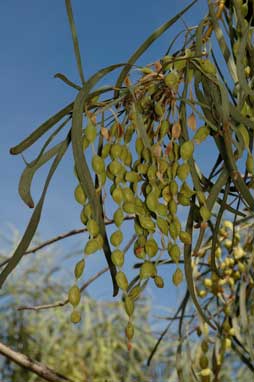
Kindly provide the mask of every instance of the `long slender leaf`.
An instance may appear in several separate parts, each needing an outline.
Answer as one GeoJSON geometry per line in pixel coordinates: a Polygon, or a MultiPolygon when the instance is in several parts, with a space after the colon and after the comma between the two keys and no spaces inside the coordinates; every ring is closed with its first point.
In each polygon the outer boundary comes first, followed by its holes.
{"type": "Polygon", "coordinates": [[[47,190],[53,175],[65,153],[70,143],[70,131],[67,137],[60,147],[57,155],[50,168],[44,187],[41,197],[33,213],[29,223],[23,236],[18,246],[13,255],[10,259],[7,265],[3,270],[0,275],[0,288],[1,288],[6,279],[19,263],[28,247],[35,233],[39,223],[42,209],[44,202],[47,190]]]}

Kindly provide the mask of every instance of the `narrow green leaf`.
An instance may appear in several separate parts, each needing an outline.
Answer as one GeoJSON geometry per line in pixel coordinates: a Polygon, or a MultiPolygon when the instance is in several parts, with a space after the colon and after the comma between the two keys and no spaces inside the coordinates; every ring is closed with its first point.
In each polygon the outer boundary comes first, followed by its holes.
{"type": "Polygon", "coordinates": [[[7,266],[3,270],[0,275],[0,289],[9,275],[16,267],[23,256],[29,245],[35,233],[39,223],[42,209],[44,202],[47,190],[51,180],[54,173],[65,153],[70,143],[70,132],[67,137],[60,147],[57,155],[50,168],[44,187],[41,197],[33,213],[29,223],[23,236],[18,246],[13,255],[8,262],[7,266]]]}
{"type": "Polygon", "coordinates": [[[77,33],[75,25],[74,20],[71,3],[71,0],[65,0],[66,8],[70,26],[71,30],[73,43],[76,60],[80,77],[82,85],[86,84],[85,83],[85,80],[83,72],[82,63],[80,53],[78,40],[77,33]]]}
{"type": "Polygon", "coordinates": [[[81,91],[81,87],[68,79],[66,76],[60,73],[56,73],[54,76],[54,78],[58,78],[62,80],[64,82],[71,87],[72,87],[79,91],[80,89],[81,91]]]}
{"type": "Polygon", "coordinates": [[[51,117],[41,125],[30,135],[17,145],[11,148],[10,151],[11,154],[15,155],[19,154],[28,148],[35,142],[44,134],[66,115],[72,112],[73,106],[73,102],[72,102],[51,117]]]}
{"type": "MultiPolygon", "coordinates": [[[[131,66],[135,63],[138,59],[152,44],[155,41],[180,18],[181,18],[183,14],[191,8],[197,1],[198,0],[195,0],[192,2],[174,17],[165,23],[151,34],[145,41],[134,53],[130,58],[128,61],[128,66],[124,67],[124,68],[121,72],[117,80],[116,85],[117,88],[121,87],[121,86],[129,71],[131,66]]],[[[115,97],[117,93],[116,91],[115,95],[115,97]]]]}

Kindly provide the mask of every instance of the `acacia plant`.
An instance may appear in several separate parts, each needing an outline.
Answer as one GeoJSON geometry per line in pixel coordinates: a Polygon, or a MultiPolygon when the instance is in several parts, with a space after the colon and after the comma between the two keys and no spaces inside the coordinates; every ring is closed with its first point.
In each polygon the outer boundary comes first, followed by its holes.
{"type": "Polygon", "coordinates": [[[90,255],[98,251],[104,252],[111,276],[114,297],[121,291],[124,297],[124,307],[128,317],[125,332],[131,349],[135,327],[134,310],[136,302],[150,280],[159,288],[163,287],[164,281],[160,274],[160,268],[169,262],[174,269],[172,281],[176,288],[185,278],[187,291],[177,313],[179,320],[179,344],[177,350],[177,370],[179,381],[185,380],[182,364],[180,360],[190,323],[184,319],[187,305],[193,306],[196,312],[191,324],[201,337],[199,357],[191,362],[189,380],[220,381],[223,363],[229,351],[236,351],[241,361],[254,373],[253,342],[253,232],[240,229],[243,224],[251,224],[254,205],[253,187],[254,161],[253,156],[254,54],[252,21],[253,1],[207,1],[208,11],[198,26],[188,28],[171,42],[168,50],[154,62],[141,67],[136,63],[149,46],[195,5],[196,0],[159,28],[137,49],[125,64],[116,64],[102,69],[85,81],[70,0],[65,0],[81,84],[75,84],[62,74],[55,75],[78,92],[74,101],[55,114],[19,144],[11,149],[11,154],[21,154],[45,134],[53,130],[35,159],[27,165],[20,178],[19,193],[24,202],[34,210],[22,240],[0,275],[1,286],[18,264],[30,244],[39,222],[43,204],[49,184],[68,147],[72,147],[77,186],[75,190],[76,201],[81,205],[81,220],[89,233],[89,239],[84,246],[84,257],[76,265],[74,272],[75,280],[70,288],[68,298],[73,308],[71,319],[75,324],[81,320],[78,306],[80,299],[80,288],[78,283],[90,255]],[[128,231],[136,233],[133,247],[133,263],[139,260],[133,280],[126,275],[123,226],[128,219],[128,231]],[[39,202],[35,207],[30,191],[33,176],[39,168],[53,159],[39,202]],[[95,87],[99,81],[116,70],[118,74],[113,86],[95,87]],[[57,139],[57,134],[66,128],[66,138],[48,149],[48,145],[57,139]],[[200,154],[200,147],[206,149],[208,164],[204,166],[204,159],[200,154]],[[107,225],[109,221],[115,228],[109,238],[107,225]],[[173,49],[178,38],[178,49],[173,49]]]}

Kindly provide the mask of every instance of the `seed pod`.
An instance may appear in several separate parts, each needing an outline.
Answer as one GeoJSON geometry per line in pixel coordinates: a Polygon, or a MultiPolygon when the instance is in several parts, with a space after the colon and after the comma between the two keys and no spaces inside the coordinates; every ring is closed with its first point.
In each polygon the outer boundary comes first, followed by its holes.
{"type": "Polygon", "coordinates": [[[113,264],[119,267],[122,267],[124,263],[124,254],[121,250],[117,249],[112,252],[111,257],[113,264]]]}
{"type": "Polygon", "coordinates": [[[156,114],[158,117],[162,117],[164,113],[163,108],[161,102],[157,102],[154,107],[154,110],[156,114]]]}
{"type": "Polygon", "coordinates": [[[133,124],[129,124],[131,125],[128,125],[125,131],[124,136],[124,143],[126,144],[130,143],[131,140],[134,132],[134,128],[133,124]]]}
{"type": "Polygon", "coordinates": [[[176,195],[178,191],[178,186],[177,182],[173,180],[174,181],[171,181],[169,185],[170,191],[172,195],[176,195]]]}
{"type": "Polygon", "coordinates": [[[136,300],[140,294],[141,292],[141,288],[138,284],[137,286],[135,286],[130,290],[128,294],[129,298],[133,299],[131,300],[136,300]]]}
{"type": "Polygon", "coordinates": [[[130,188],[124,188],[123,190],[124,200],[127,202],[134,202],[135,200],[135,196],[133,192],[130,188]]]}
{"type": "Polygon", "coordinates": [[[153,190],[152,192],[150,192],[146,198],[146,204],[150,211],[155,212],[157,211],[158,201],[158,197],[157,192],[156,194],[153,190]]]}
{"type": "Polygon", "coordinates": [[[175,161],[172,163],[171,170],[172,178],[174,179],[176,177],[177,171],[179,166],[177,161],[175,161]]]}
{"type": "Polygon", "coordinates": [[[87,229],[91,236],[95,236],[99,234],[99,227],[97,223],[94,219],[90,219],[87,224],[87,229]]]}
{"type": "Polygon", "coordinates": [[[95,173],[98,174],[103,174],[101,173],[105,172],[105,168],[104,161],[100,156],[96,155],[94,157],[93,155],[92,162],[92,167],[95,173]]]}
{"type": "Polygon", "coordinates": [[[117,284],[119,287],[121,289],[125,291],[128,289],[128,281],[125,274],[121,271],[117,272],[116,276],[116,280],[117,284]]]}
{"type": "Polygon", "coordinates": [[[121,243],[123,239],[123,233],[119,230],[118,230],[113,233],[112,234],[110,238],[110,241],[113,246],[118,247],[121,243]]]}
{"type": "Polygon", "coordinates": [[[166,205],[159,203],[158,202],[157,210],[157,214],[165,217],[168,215],[168,209],[166,205]]]}
{"type": "Polygon", "coordinates": [[[178,203],[182,205],[183,206],[189,206],[190,204],[190,198],[182,194],[183,193],[178,193],[177,196],[178,203]]]}
{"type": "Polygon", "coordinates": [[[216,72],[216,68],[210,60],[206,59],[203,59],[199,61],[201,67],[204,72],[212,75],[216,75],[217,71],[216,72]]]}
{"type": "Polygon", "coordinates": [[[161,123],[159,131],[159,138],[160,140],[168,133],[169,129],[169,121],[167,120],[163,120],[161,123]]]}
{"type": "Polygon", "coordinates": [[[92,120],[89,120],[84,132],[85,132],[85,135],[87,139],[90,143],[94,141],[96,138],[97,133],[96,126],[90,121],[92,120]]]}
{"type": "Polygon", "coordinates": [[[196,126],[197,124],[195,114],[192,112],[188,118],[187,120],[187,124],[190,129],[194,131],[196,130],[196,126]]]}
{"type": "Polygon", "coordinates": [[[209,368],[207,368],[200,371],[200,376],[205,377],[210,376],[212,372],[209,368]]]}
{"type": "Polygon", "coordinates": [[[177,72],[172,72],[170,73],[164,77],[164,81],[166,85],[167,86],[172,89],[175,90],[177,89],[179,81],[179,74],[178,76],[177,72]]]}
{"type": "Polygon", "coordinates": [[[184,163],[180,165],[179,165],[177,169],[177,173],[176,174],[178,178],[182,181],[185,181],[188,176],[190,171],[190,167],[189,167],[188,163],[184,163]]]}
{"type": "Polygon", "coordinates": [[[157,254],[158,250],[158,246],[156,241],[152,238],[148,240],[147,241],[145,244],[145,250],[149,257],[153,257],[157,254]]]}
{"type": "Polygon", "coordinates": [[[199,144],[205,140],[209,136],[210,132],[210,130],[208,126],[206,125],[202,126],[195,132],[194,139],[195,143],[199,144]]]}
{"type": "Polygon", "coordinates": [[[90,143],[86,137],[87,136],[84,136],[82,142],[83,151],[84,151],[88,148],[90,143]]]}
{"type": "Polygon", "coordinates": [[[174,199],[170,200],[168,207],[171,215],[175,215],[177,211],[177,205],[174,199]]]}
{"type": "Polygon", "coordinates": [[[139,216],[139,221],[141,226],[145,229],[149,231],[155,231],[155,224],[151,218],[152,217],[146,216],[139,216]]]}
{"type": "Polygon", "coordinates": [[[90,239],[87,243],[85,247],[84,252],[85,254],[89,255],[96,252],[99,248],[98,243],[96,239],[90,239]]]}
{"type": "Polygon", "coordinates": [[[140,163],[137,168],[137,170],[139,174],[143,174],[143,175],[147,174],[148,168],[148,164],[144,163],[140,163]]]}
{"type": "Polygon", "coordinates": [[[73,310],[71,314],[71,317],[70,318],[72,323],[76,324],[80,322],[81,320],[81,316],[79,311],[75,310],[73,310]]]}
{"type": "Polygon", "coordinates": [[[161,232],[165,235],[169,234],[168,233],[169,228],[168,225],[167,221],[162,218],[158,217],[157,218],[157,225],[161,232]]]}
{"type": "Polygon", "coordinates": [[[186,182],[183,182],[181,187],[180,189],[180,193],[188,198],[192,197],[195,193],[196,192],[192,190],[186,182]]]}
{"type": "Polygon", "coordinates": [[[121,153],[123,149],[121,145],[117,143],[116,143],[112,145],[110,150],[110,154],[111,158],[115,159],[119,159],[121,155],[121,153]]]}
{"type": "Polygon", "coordinates": [[[168,246],[168,251],[169,255],[176,264],[179,263],[180,258],[181,254],[181,252],[179,246],[177,244],[173,244],[173,246],[170,242],[171,245],[168,246]]]}
{"type": "Polygon", "coordinates": [[[79,304],[81,296],[80,293],[80,291],[77,285],[73,285],[70,289],[68,295],[68,299],[70,304],[74,306],[77,306],[79,304]]]}
{"type": "Polygon", "coordinates": [[[183,280],[183,274],[180,268],[177,268],[173,275],[172,280],[174,285],[176,286],[180,285],[183,280]]]}
{"type": "Polygon", "coordinates": [[[143,141],[141,137],[138,137],[136,140],[135,144],[135,148],[138,155],[141,155],[142,151],[143,151],[144,147],[143,141]]]}
{"type": "Polygon", "coordinates": [[[125,334],[129,341],[130,340],[133,338],[134,334],[134,327],[132,323],[130,322],[128,322],[128,323],[125,330],[125,334]]]}
{"type": "Polygon", "coordinates": [[[171,133],[172,139],[178,139],[181,135],[181,125],[179,121],[178,121],[174,123],[172,127],[171,133]]]}
{"type": "Polygon", "coordinates": [[[111,194],[113,199],[117,204],[121,204],[121,201],[122,203],[124,197],[122,189],[120,187],[116,187],[111,194]]]}
{"type": "Polygon", "coordinates": [[[164,282],[163,278],[159,276],[155,276],[154,278],[154,282],[157,287],[159,288],[163,288],[164,286],[164,282]]]}
{"type": "Polygon", "coordinates": [[[187,160],[191,159],[194,151],[194,145],[192,141],[185,141],[180,147],[180,153],[181,157],[183,160],[187,160]]]}
{"type": "Polygon", "coordinates": [[[157,272],[155,265],[153,263],[146,261],[142,264],[142,265],[140,269],[140,279],[145,279],[147,278],[156,276],[157,272]]]}
{"type": "Polygon", "coordinates": [[[170,235],[172,238],[172,239],[176,240],[179,235],[180,231],[178,224],[175,222],[173,222],[169,224],[169,231],[170,235]]]}
{"type": "Polygon", "coordinates": [[[203,282],[204,286],[208,287],[206,288],[211,288],[213,285],[213,281],[209,278],[205,278],[203,282]]]}
{"type": "Polygon", "coordinates": [[[198,200],[201,205],[206,203],[206,199],[205,194],[201,191],[197,191],[196,195],[197,195],[198,200]]]}
{"type": "Polygon", "coordinates": [[[118,208],[115,212],[113,216],[113,218],[114,222],[117,227],[120,227],[124,219],[124,215],[122,209],[120,208],[118,208]]]}
{"type": "Polygon", "coordinates": [[[163,188],[162,192],[162,196],[164,200],[164,201],[168,203],[172,198],[169,186],[167,186],[163,188]]]}
{"type": "Polygon", "coordinates": [[[91,204],[87,203],[89,204],[86,204],[83,208],[83,213],[89,220],[92,216],[92,208],[91,204]]]}
{"type": "Polygon", "coordinates": [[[102,235],[100,234],[98,234],[95,238],[97,242],[98,248],[98,249],[102,249],[104,241],[102,235]]]}
{"type": "Polygon", "coordinates": [[[86,201],[87,198],[80,184],[75,188],[74,195],[76,200],[79,204],[84,205],[86,201]]]}
{"type": "Polygon", "coordinates": [[[244,142],[245,148],[249,149],[249,144],[250,140],[249,133],[246,127],[242,124],[238,127],[238,130],[242,136],[244,142]]]}
{"type": "Polygon", "coordinates": [[[121,172],[122,168],[122,164],[117,161],[118,160],[113,160],[109,165],[109,169],[111,173],[115,176],[116,176],[121,172]]]}
{"type": "Polygon", "coordinates": [[[199,364],[201,368],[202,369],[206,369],[208,367],[209,363],[208,359],[206,355],[202,354],[199,360],[199,364]]]}
{"type": "Polygon", "coordinates": [[[84,212],[84,208],[83,208],[80,214],[80,218],[81,222],[85,225],[87,224],[88,219],[84,212]]]}
{"type": "Polygon", "coordinates": [[[134,303],[132,299],[130,297],[126,296],[124,302],[124,304],[125,310],[128,316],[131,316],[133,314],[134,310],[134,303]]]}
{"type": "Polygon", "coordinates": [[[246,169],[248,172],[249,173],[253,175],[254,175],[254,159],[251,153],[248,153],[247,159],[246,162],[246,169]]]}
{"type": "Polygon", "coordinates": [[[179,235],[179,239],[185,244],[190,245],[192,241],[190,233],[183,231],[181,231],[179,235]]]}
{"type": "Polygon", "coordinates": [[[136,220],[134,223],[134,228],[135,232],[138,236],[143,235],[144,231],[144,230],[136,220]]]}
{"type": "Polygon", "coordinates": [[[135,201],[134,203],[132,202],[124,202],[122,207],[124,212],[125,212],[129,214],[134,214],[135,212],[136,207],[135,205],[135,201]]]}
{"type": "Polygon", "coordinates": [[[111,144],[110,143],[106,143],[103,147],[101,153],[101,158],[105,159],[108,155],[110,151],[111,147],[111,144]]]}
{"type": "Polygon", "coordinates": [[[209,220],[211,216],[211,212],[210,211],[207,207],[203,206],[200,209],[200,214],[203,220],[204,222],[205,220],[205,222],[209,220]]]}
{"type": "Polygon", "coordinates": [[[82,276],[85,266],[85,260],[83,259],[79,261],[75,266],[74,274],[75,274],[76,279],[80,278],[82,276]]]}
{"type": "Polygon", "coordinates": [[[133,171],[129,171],[131,172],[127,172],[125,176],[125,180],[131,183],[133,183],[138,182],[140,178],[138,173],[137,173],[133,171]]]}

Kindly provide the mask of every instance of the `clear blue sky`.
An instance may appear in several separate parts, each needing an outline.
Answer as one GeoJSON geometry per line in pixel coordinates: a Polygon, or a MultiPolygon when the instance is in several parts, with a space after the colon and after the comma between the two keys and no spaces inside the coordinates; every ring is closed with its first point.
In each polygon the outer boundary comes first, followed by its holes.
{"type": "MultiPolygon", "coordinates": [[[[72,101],[76,94],[61,81],[53,78],[54,73],[61,72],[74,81],[79,81],[76,66],[69,27],[63,0],[25,1],[0,1],[1,65],[0,75],[1,81],[0,97],[1,114],[0,165],[1,186],[0,191],[0,230],[6,232],[7,223],[12,223],[20,232],[24,231],[31,213],[18,196],[18,180],[24,166],[22,158],[9,155],[9,148],[16,144],[47,118],[68,103],[72,101]]],[[[151,32],[186,6],[190,1],[161,0],[153,1],[136,0],[122,1],[111,0],[107,1],[95,1],[73,0],[72,4],[79,37],[81,53],[86,77],[103,67],[114,63],[125,62],[132,53],[151,32]]],[[[71,165],[71,149],[69,153],[59,168],[48,193],[39,230],[44,239],[64,231],[81,226],[79,220],[80,208],[73,199],[73,190],[76,184],[71,165]]],[[[164,37],[154,44],[144,60],[150,62],[162,56],[177,31],[184,28],[184,24],[180,21],[177,27],[172,28],[164,37]]],[[[188,26],[195,25],[206,12],[206,0],[199,0],[196,6],[183,18],[188,26]]],[[[33,195],[37,202],[42,184],[36,177],[33,186],[33,195]]],[[[33,159],[33,150],[26,154],[26,159],[33,159]]],[[[82,240],[76,237],[74,241],[82,240]]],[[[110,283],[108,289],[110,294],[110,283]]]]}

